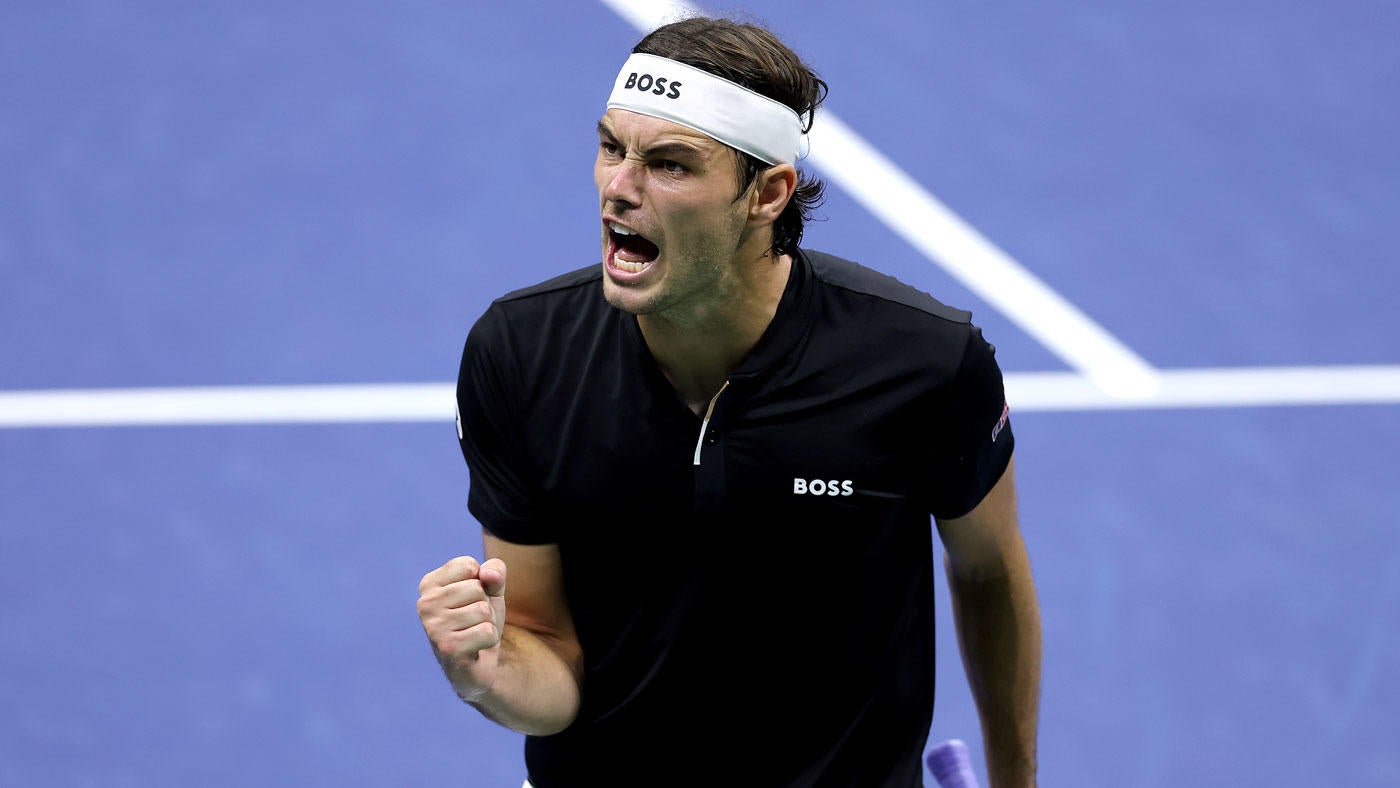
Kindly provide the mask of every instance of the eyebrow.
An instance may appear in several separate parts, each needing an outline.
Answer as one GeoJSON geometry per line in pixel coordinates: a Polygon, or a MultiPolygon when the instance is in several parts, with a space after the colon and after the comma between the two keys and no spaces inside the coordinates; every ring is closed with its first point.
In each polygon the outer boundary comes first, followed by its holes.
{"type": "MultiPolygon", "coordinates": [[[[678,141],[670,141],[656,144],[639,151],[644,158],[672,158],[685,157],[707,159],[710,152],[700,146],[678,141]]],[[[598,134],[616,142],[616,136],[604,121],[600,120],[597,125],[598,134]]]]}

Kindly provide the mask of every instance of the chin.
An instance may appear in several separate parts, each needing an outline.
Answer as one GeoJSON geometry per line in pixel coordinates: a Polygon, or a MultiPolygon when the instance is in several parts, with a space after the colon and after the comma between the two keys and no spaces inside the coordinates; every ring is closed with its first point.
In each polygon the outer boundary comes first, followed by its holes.
{"type": "Polygon", "coordinates": [[[611,280],[606,271],[603,280],[603,294],[606,301],[615,308],[635,315],[642,314],[647,311],[646,305],[650,299],[635,290],[621,286],[611,280]]]}

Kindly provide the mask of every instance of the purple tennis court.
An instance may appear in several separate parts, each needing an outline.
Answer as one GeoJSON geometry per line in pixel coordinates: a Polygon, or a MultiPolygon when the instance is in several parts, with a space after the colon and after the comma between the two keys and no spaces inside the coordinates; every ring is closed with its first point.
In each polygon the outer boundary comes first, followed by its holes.
{"type": "MultiPolygon", "coordinates": [[[[481,549],[452,418],[451,388],[466,330],[493,297],[598,257],[593,130],[617,68],[647,23],[676,9],[664,3],[289,3],[9,4],[0,15],[0,657],[0,786],[521,784],[522,740],[459,703],[440,674],[414,612],[419,577],[451,556],[481,549]]],[[[837,4],[766,0],[702,8],[760,20],[791,42],[832,86],[807,162],[830,186],[806,245],[868,264],[974,313],[1005,369],[1016,438],[1021,518],[1040,592],[1045,640],[1040,755],[1044,786],[1400,785],[1400,463],[1400,327],[1395,227],[1400,227],[1400,110],[1390,76],[1400,70],[1400,16],[1388,2],[1183,4],[837,4]]],[[[941,585],[938,703],[929,741],[963,738],[983,779],[981,741],[941,585]]]]}

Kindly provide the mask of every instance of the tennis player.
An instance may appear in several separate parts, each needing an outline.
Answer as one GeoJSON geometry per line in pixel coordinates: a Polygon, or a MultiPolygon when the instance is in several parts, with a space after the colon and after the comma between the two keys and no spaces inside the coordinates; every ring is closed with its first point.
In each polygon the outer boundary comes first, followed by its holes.
{"type": "Polygon", "coordinates": [[[595,165],[602,261],[496,299],[467,334],[457,387],[459,440],[470,474],[469,510],[483,526],[483,556],[460,556],[423,576],[417,610],[434,651],[456,694],[488,718],[523,734],[527,786],[921,786],[934,705],[934,530],[941,537],[964,666],[980,712],[991,786],[1035,785],[1040,633],[1036,592],[1017,520],[1011,426],[995,353],[969,315],[871,268],[800,245],[805,220],[822,199],[822,183],[796,167],[827,85],[769,30],[720,18],[692,18],[662,27],[642,39],[620,67],[599,123],[595,165]]]}

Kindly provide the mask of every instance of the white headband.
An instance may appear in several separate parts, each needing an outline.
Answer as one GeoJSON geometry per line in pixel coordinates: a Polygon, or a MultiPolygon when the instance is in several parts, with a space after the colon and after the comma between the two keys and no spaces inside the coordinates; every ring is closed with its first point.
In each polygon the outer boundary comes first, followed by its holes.
{"type": "Polygon", "coordinates": [[[801,117],[793,109],[726,79],[680,62],[652,55],[634,53],[627,59],[618,75],[607,106],[663,119],[691,128],[770,164],[796,162],[800,157],[803,134],[801,117]]]}

